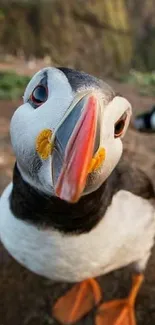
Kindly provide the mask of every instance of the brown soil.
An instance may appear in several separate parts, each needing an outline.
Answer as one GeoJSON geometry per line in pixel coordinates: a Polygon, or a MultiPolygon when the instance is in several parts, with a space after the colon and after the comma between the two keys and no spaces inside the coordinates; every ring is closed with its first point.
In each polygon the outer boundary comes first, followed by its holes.
{"type": "MultiPolygon", "coordinates": [[[[49,325],[58,323],[51,317],[51,307],[56,298],[62,294],[70,285],[66,284],[53,283],[30,272],[21,266],[11,258],[4,248],[0,245],[0,325],[49,325]]],[[[129,157],[131,163],[135,164],[145,170],[151,177],[155,184],[155,135],[148,135],[140,134],[131,128],[130,129],[124,141],[127,158],[129,157]]],[[[2,191],[12,178],[12,169],[14,162],[14,156],[10,145],[9,130],[9,122],[15,108],[19,105],[19,101],[9,102],[3,100],[0,104],[0,191],[2,191]]],[[[155,325],[155,248],[146,271],[146,279],[138,296],[136,306],[136,313],[138,325],[155,325]]],[[[105,300],[116,297],[124,297],[128,292],[131,279],[131,273],[129,268],[114,272],[99,279],[104,295],[105,300]]],[[[111,81],[109,81],[117,90],[123,94],[132,102],[134,110],[134,114],[141,111],[146,110],[154,103],[155,98],[145,97],[140,97],[134,88],[111,81]]],[[[79,324],[94,324],[94,312],[83,319],[79,324]]]]}

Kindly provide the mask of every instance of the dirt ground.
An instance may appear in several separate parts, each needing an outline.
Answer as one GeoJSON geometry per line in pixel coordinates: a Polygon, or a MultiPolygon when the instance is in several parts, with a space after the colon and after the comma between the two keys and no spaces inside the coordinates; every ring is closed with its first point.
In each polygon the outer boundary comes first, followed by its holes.
{"type": "MultiPolygon", "coordinates": [[[[53,283],[30,272],[13,260],[2,246],[0,246],[0,325],[56,325],[57,323],[51,316],[51,307],[56,298],[62,294],[71,285],[65,284],[53,283]]],[[[147,172],[155,183],[155,135],[144,135],[137,133],[131,126],[124,141],[124,145],[127,159],[130,159],[131,163],[135,164],[147,172]]],[[[10,145],[9,130],[9,125],[10,119],[16,107],[19,105],[20,101],[9,102],[7,101],[0,101],[0,191],[2,192],[6,185],[10,182],[12,175],[12,169],[14,162],[14,156],[10,145]]],[[[155,325],[155,248],[146,271],[146,278],[137,299],[136,308],[137,325],[155,325]]],[[[102,287],[104,297],[105,301],[115,297],[125,297],[129,290],[131,281],[131,272],[128,268],[114,272],[98,279],[102,287]]],[[[117,83],[110,80],[109,83],[130,100],[133,106],[134,115],[138,112],[148,109],[154,103],[155,98],[139,96],[134,87],[117,83]]],[[[94,311],[77,324],[89,325],[94,324],[94,311]]]]}

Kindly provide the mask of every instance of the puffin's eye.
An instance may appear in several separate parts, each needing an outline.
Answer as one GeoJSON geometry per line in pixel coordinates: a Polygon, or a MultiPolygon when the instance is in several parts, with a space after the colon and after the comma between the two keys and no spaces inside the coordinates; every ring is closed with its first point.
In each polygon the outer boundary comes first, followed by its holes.
{"type": "Polygon", "coordinates": [[[115,124],[114,133],[115,138],[120,137],[122,134],[125,126],[125,122],[127,117],[127,113],[125,112],[121,117],[115,124]]]}
{"type": "Polygon", "coordinates": [[[33,103],[37,106],[39,106],[44,103],[47,99],[48,95],[48,92],[47,87],[46,87],[43,85],[38,85],[33,91],[30,97],[30,99],[32,102],[33,103]]]}

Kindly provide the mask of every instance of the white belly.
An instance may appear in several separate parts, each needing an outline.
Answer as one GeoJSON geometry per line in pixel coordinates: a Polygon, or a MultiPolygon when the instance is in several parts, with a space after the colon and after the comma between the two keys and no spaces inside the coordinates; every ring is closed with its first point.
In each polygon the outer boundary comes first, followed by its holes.
{"type": "Polygon", "coordinates": [[[153,239],[155,231],[155,210],[148,201],[140,198],[126,191],[119,191],[114,197],[110,206],[101,222],[90,232],[86,234],[76,235],[64,235],[51,229],[43,230],[35,227],[15,218],[10,211],[8,199],[13,185],[11,183],[4,192],[0,201],[0,237],[4,245],[13,257],[32,271],[53,280],[78,281],[103,274],[134,262],[140,262],[148,258],[150,250],[153,244],[153,239]]]}

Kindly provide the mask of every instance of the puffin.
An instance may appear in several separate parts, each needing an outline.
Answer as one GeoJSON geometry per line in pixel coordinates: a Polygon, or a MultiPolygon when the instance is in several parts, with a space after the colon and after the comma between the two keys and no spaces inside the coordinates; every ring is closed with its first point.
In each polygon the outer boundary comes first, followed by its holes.
{"type": "Polygon", "coordinates": [[[99,325],[136,325],[136,320],[134,311],[136,298],[144,278],[144,272],[154,243],[155,227],[155,210],[154,199],[155,195],[152,183],[141,170],[133,168],[131,161],[126,161],[123,157],[123,145],[122,140],[128,128],[132,110],[129,101],[115,91],[103,81],[86,73],[63,67],[48,67],[41,70],[34,75],[28,84],[24,93],[22,105],[17,108],[11,120],[10,130],[12,146],[16,157],[16,161],[13,172],[13,180],[4,191],[0,200],[0,237],[3,244],[10,254],[20,263],[31,271],[54,281],[71,282],[73,287],[57,300],[52,307],[53,317],[62,324],[73,324],[86,315],[94,308],[95,312],[94,324],[99,325]],[[95,278],[129,265],[132,269],[133,276],[131,289],[126,298],[104,302],[99,284],[95,278]]]}
{"type": "Polygon", "coordinates": [[[154,106],[147,112],[145,112],[141,114],[137,115],[134,121],[134,126],[138,131],[148,133],[154,133],[155,131],[155,106],[154,106]]]}

